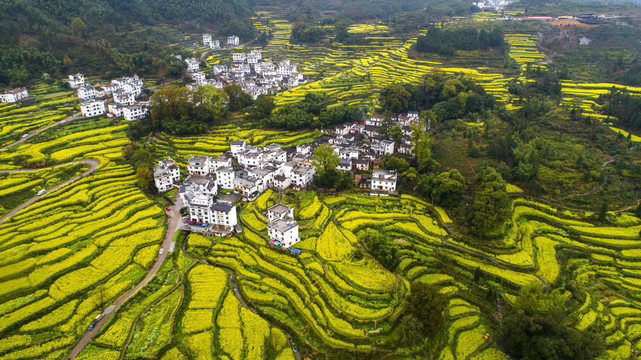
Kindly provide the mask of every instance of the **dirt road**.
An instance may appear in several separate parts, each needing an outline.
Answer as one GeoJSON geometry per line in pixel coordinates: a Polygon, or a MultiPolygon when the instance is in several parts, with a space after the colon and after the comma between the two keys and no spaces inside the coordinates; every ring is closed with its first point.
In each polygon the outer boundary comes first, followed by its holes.
{"type": "MultiPolygon", "coordinates": [[[[74,177],[47,190],[47,194],[56,191],[56,190],[90,174],[100,165],[100,161],[93,159],[85,159],[70,162],[54,166],[51,168],[56,168],[58,167],[76,163],[83,163],[89,165],[90,169],[86,171],[82,174],[74,177]]],[[[28,200],[0,218],[0,225],[8,218],[14,215],[23,209],[39,200],[42,197],[37,195],[32,198],[28,200]]],[[[1,170],[0,173],[30,172],[41,171],[39,170],[48,169],[49,168],[27,169],[23,169],[1,170]]]]}
{"type": "Polygon", "coordinates": [[[179,198],[171,208],[171,211],[167,212],[167,221],[166,223],[167,229],[164,240],[162,244],[163,254],[159,254],[157,260],[147,275],[134,287],[126,293],[120,296],[112,305],[107,308],[102,319],[98,321],[94,329],[86,332],[67,357],[69,359],[74,359],[86,347],[93,337],[100,329],[113,315],[121,306],[151,280],[155,276],[165,260],[170,250],[174,250],[173,238],[176,231],[181,225],[182,218],[179,212],[180,206],[179,198]]]}
{"type": "Polygon", "coordinates": [[[78,116],[82,113],[76,113],[69,117],[59,121],[51,124],[42,128],[40,128],[28,134],[28,136],[20,138],[20,139],[10,144],[0,148],[1,151],[15,145],[22,143],[27,140],[40,133],[52,127],[83,118],[84,117],[78,116]]]}

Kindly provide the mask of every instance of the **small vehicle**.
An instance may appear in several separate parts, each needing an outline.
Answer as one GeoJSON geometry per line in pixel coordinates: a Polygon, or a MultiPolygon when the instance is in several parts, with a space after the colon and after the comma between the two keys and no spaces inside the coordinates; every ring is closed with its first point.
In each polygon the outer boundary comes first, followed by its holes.
{"type": "Polygon", "coordinates": [[[100,320],[104,317],[104,314],[100,313],[102,314],[97,315],[95,318],[95,320],[96,322],[100,320]]]}
{"type": "Polygon", "coordinates": [[[202,223],[201,226],[201,227],[205,227],[209,226],[209,224],[205,222],[206,223],[202,223]]]}
{"type": "Polygon", "coordinates": [[[46,193],[46,189],[42,189],[36,193],[38,194],[36,195],[40,196],[45,194],[46,193]]]}
{"type": "Polygon", "coordinates": [[[97,321],[94,321],[89,325],[88,330],[89,331],[90,331],[94,329],[96,325],[97,321]]]}
{"type": "Polygon", "coordinates": [[[193,220],[191,221],[189,221],[189,225],[194,225],[195,223],[193,220]]]}
{"type": "Polygon", "coordinates": [[[161,256],[164,252],[164,248],[161,248],[159,252],[159,253],[161,256]]]}
{"type": "Polygon", "coordinates": [[[27,138],[29,136],[28,133],[26,133],[22,135],[22,138],[27,138]]]}
{"type": "Polygon", "coordinates": [[[171,211],[171,209],[168,205],[167,207],[165,207],[166,212],[167,211],[171,211]]]}

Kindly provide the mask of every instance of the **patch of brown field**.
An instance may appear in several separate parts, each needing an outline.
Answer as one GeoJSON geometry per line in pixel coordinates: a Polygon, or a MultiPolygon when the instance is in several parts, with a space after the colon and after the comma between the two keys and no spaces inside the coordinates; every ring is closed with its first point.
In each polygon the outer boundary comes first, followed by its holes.
{"type": "Polygon", "coordinates": [[[586,24],[574,19],[558,19],[551,22],[552,25],[560,27],[574,26],[584,28],[594,28],[600,26],[596,24],[586,24]]]}
{"type": "Polygon", "coordinates": [[[406,240],[398,238],[393,240],[395,241],[394,242],[399,244],[403,244],[404,245],[409,244],[406,240]]]}

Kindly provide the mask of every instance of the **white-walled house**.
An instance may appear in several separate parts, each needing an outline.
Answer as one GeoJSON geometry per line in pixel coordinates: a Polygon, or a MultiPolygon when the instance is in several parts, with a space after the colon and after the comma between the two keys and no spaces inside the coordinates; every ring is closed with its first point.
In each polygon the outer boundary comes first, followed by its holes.
{"type": "Polygon", "coordinates": [[[397,175],[396,171],[392,170],[374,170],[372,175],[371,184],[371,189],[374,194],[382,192],[396,192],[397,175]]]}
{"type": "Polygon", "coordinates": [[[91,85],[86,85],[79,88],[78,89],[78,98],[83,101],[90,100],[94,99],[96,95],[96,91],[94,87],[91,85]]]}
{"type": "Polygon", "coordinates": [[[212,40],[209,44],[210,49],[220,49],[220,41],[218,40],[212,40]]]}
{"type": "Polygon", "coordinates": [[[190,73],[191,78],[195,81],[195,83],[199,85],[203,85],[205,81],[206,77],[205,73],[199,72],[192,72],[194,73],[190,73]]]}
{"type": "Polygon", "coordinates": [[[290,178],[283,175],[275,175],[272,183],[274,188],[275,188],[279,190],[283,190],[287,188],[291,185],[291,180],[290,178]]]}
{"type": "Polygon", "coordinates": [[[272,240],[276,240],[280,242],[282,246],[289,247],[300,241],[299,232],[299,226],[293,216],[293,208],[278,203],[268,209],[268,232],[269,236],[272,240]]]}
{"type": "Polygon", "coordinates": [[[379,155],[383,155],[390,154],[394,153],[395,145],[396,144],[392,141],[386,140],[382,140],[380,141],[371,143],[371,147],[372,151],[379,155]]]}
{"type": "Polygon", "coordinates": [[[304,188],[308,186],[312,182],[315,171],[314,167],[303,165],[296,165],[291,171],[291,182],[294,187],[300,188],[304,188]]]}
{"type": "Polygon", "coordinates": [[[244,62],[246,59],[246,54],[244,53],[234,53],[232,56],[234,62],[244,62]]]}
{"type": "Polygon", "coordinates": [[[239,44],[239,37],[237,36],[229,36],[227,40],[227,45],[234,46],[238,46],[239,44]]]}
{"type": "Polygon", "coordinates": [[[229,190],[233,190],[234,188],[235,173],[233,168],[225,166],[226,167],[220,167],[215,170],[216,175],[216,179],[217,185],[221,188],[229,190]]]}
{"type": "Polygon", "coordinates": [[[99,100],[90,100],[92,101],[87,101],[80,104],[82,116],[85,117],[90,117],[105,114],[105,105],[103,101],[99,100]]]}
{"type": "Polygon", "coordinates": [[[117,92],[113,93],[113,97],[114,101],[116,104],[126,106],[135,104],[135,98],[134,93],[128,92],[126,92],[122,90],[118,90],[117,92]]]}
{"type": "Polygon", "coordinates": [[[85,82],[84,75],[79,73],[78,74],[72,75],[68,75],[68,79],[67,81],[70,87],[76,89],[85,86],[85,82]]]}
{"type": "Polygon", "coordinates": [[[0,94],[0,103],[14,103],[18,101],[27,97],[28,97],[28,92],[26,88],[15,88],[15,89],[8,91],[4,93],[0,94]]]}
{"type": "Polygon", "coordinates": [[[132,121],[141,119],[147,116],[148,112],[146,107],[139,104],[131,105],[126,106],[122,109],[123,117],[126,121],[132,121]]]}
{"type": "Polygon", "coordinates": [[[222,155],[215,158],[209,158],[210,164],[210,168],[212,171],[222,167],[230,167],[232,166],[232,162],[231,158],[222,155]]]}
{"type": "Polygon", "coordinates": [[[204,45],[209,47],[212,41],[212,35],[209,33],[205,33],[201,36],[203,36],[203,43],[204,45]]]}
{"type": "Polygon", "coordinates": [[[200,71],[199,70],[199,62],[197,59],[193,58],[189,58],[184,61],[187,63],[187,72],[191,73],[200,71]]]}
{"type": "Polygon", "coordinates": [[[210,166],[210,162],[207,156],[191,156],[188,162],[188,173],[191,175],[208,175],[211,171],[210,166]]]}
{"type": "Polygon", "coordinates": [[[167,160],[161,160],[157,166],[154,166],[154,182],[157,189],[161,192],[163,192],[173,188],[176,182],[180,181],[180,172],[179,168],[175,163],[173,159],[169,157],[167,160]]]}

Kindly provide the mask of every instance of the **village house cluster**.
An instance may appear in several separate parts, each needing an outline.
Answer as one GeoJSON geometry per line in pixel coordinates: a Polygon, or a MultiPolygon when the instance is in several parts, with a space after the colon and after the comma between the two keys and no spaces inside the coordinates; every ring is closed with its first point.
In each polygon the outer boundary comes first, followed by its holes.
{"type": "Polygon", "coordinates": [[[0,94],[0,103],[15,103],[19,101],[28,97],[28,91],[27,89],[23,87],[24,88],[16,88],[0,94]]]}
{"type": "MultiPolygon", "coordinates": [[[[221,44],[219,40],[215,40],[212,38],[212,34],[208,33],[203,33],[203,42],[204,46],[208,47],[213,50],[221,49],[221,44]]],[[[239,46],[240,40],[238,36],[233,35],[227,37],[226,45],[230,47],[234,47],[239,46]]]]}
{"type": "Polygon", "coordinates": [[[199,63],[197,59],[193,58],[186,59],[188,73],[195,83],[189,86],[210,85],[220,89],[231,84],[237,84],[255,99],[262,94],[269,95],[281,90],[299,86],[305,82],[304,74],[297,72],[297,65],[293,64],[288,59],[283,60],[276,65],[271,60],[263,61],[261,50],[252,50],[248,53],[233,53],[230,65],[214,65],[212,69],[212,77],[208,78],[205,73],[199,71],[199,63]]]}
{"type": "Polygon", "coordinates": [[[82,116],[87,117],[102,115],[106,113],[110,117],[122,117],[126,120],[131,121],[140,119],[144,117],[148,114],[148,102],[138,102],[137,99],[141,96],[144,85],[142,80],[136,75],[132,77],[123,77],[112,80],[109,84],[101,85],[97,87],[90,84],[86,84],[83,74],[76,74],[74,75],[69,75],[67,81],[70,87],[76,89],[80,104],[82,116]]]}

